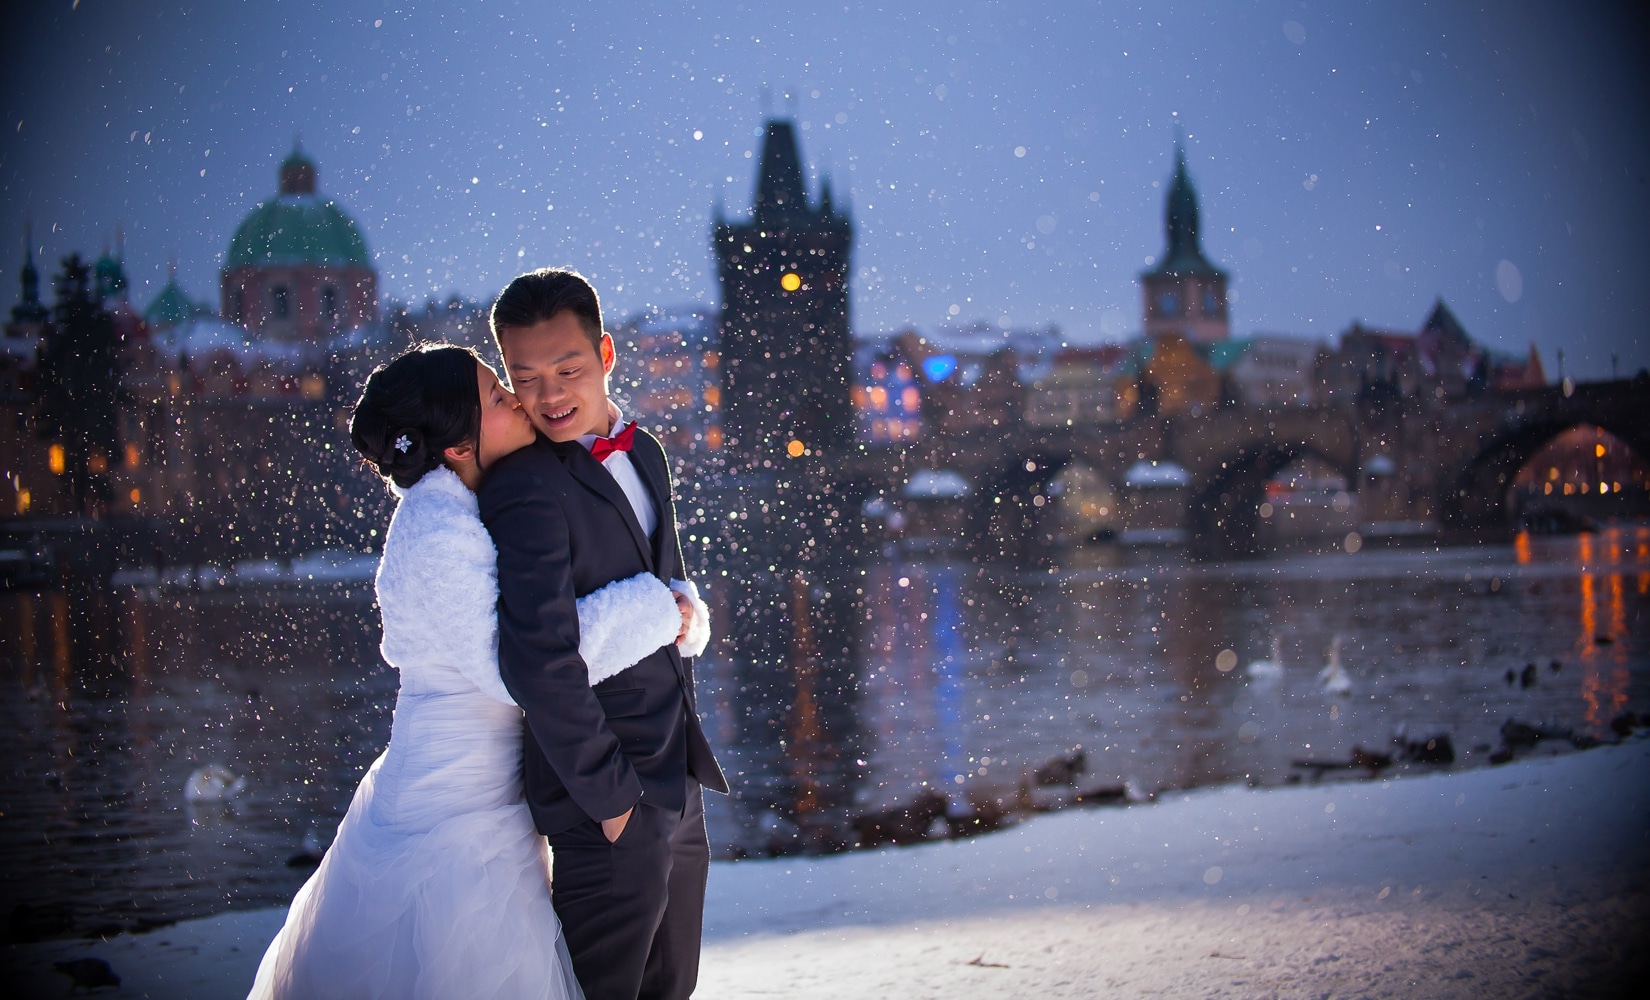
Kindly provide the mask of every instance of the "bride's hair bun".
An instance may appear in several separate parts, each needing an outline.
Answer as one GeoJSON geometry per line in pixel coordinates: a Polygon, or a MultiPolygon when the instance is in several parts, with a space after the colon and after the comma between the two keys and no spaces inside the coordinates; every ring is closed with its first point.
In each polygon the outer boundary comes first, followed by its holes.
{"type": "Polygon", "coordinates": [[[367,380],[350,421],[352,445],[374,466],[380,475],[406,489],[442,463],[445,449],[466,443],[477,443],[480,424],[480,399],[475,369],[481,359],[470,349],[447,344],[430,344],[416,347],[375,370],[367,380]]]}

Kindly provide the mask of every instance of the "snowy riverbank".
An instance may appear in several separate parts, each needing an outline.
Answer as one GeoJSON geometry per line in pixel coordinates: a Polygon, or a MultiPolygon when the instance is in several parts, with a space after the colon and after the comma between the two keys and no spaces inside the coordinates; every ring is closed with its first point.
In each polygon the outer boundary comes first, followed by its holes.
{"type": "MultiPolygon", "coordinates": [[[[1433,997],[1616,996],[1620,985],[1642,986],[1650,964],[1642,946],[1650,912],[1650,739],[1493,768],[1402,779],[1260,790],[1227,788],[1172,794],[1153,805],[1066,811],[977,839],[818,858],[717,863],[712,870],[700,997],[1310,996],[1433,997]]],[[[281,910],[231,913],[103,942],[54,942],[8,949],[25,996],[68,996],[70,983],[52,964],[82,956],[105,959],[124,982],[101,996],[204,999],[242,996],[281,910]]]]}

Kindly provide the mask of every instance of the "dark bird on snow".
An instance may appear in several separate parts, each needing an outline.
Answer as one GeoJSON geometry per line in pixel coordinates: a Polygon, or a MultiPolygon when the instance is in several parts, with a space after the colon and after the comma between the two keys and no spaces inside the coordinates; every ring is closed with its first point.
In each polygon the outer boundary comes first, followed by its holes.
{"type": "Polygon", "coordinates": [[[73,982],[73,990],[85,989],[89,991],[109,987],[120,987],[121,981],[106,961],[90,957],[54,962],[54,969],[70,977],[73,982]]]}
{"type": "Polygon", "coordinates": [[[1051,758],[1038,768],[1035,774],[1036,783],[1040,786],[1049,786],[1069,784],[1073,783],[1078,775],[1086,772],[1086,752],[1078,747],[1072,753],[1051,758]]]}

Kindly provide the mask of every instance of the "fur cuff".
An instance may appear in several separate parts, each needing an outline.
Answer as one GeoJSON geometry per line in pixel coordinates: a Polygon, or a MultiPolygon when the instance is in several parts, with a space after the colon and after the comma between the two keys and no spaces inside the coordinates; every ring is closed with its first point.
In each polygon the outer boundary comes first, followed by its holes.
{"type": "Polygon", "coordinates": [[[614,676],[666,645],[673,643],[681,625],[681,616],[670,590],[653,574],[644,573],[610,584],[578,600],[580,639],[579,651],[588,668],[589,682],[594,685],[614,676]]]}
{"type": "Polygon", "coordinates": [[[685,637],[677,646],[680,653],[685,657],[697,657],[703,654],[710,640],[710,631],[708,607],[700,597],[696,584],[691,581],[681,580],[671,580],[670,589],[687,596],[694,612],[685,637]]]}

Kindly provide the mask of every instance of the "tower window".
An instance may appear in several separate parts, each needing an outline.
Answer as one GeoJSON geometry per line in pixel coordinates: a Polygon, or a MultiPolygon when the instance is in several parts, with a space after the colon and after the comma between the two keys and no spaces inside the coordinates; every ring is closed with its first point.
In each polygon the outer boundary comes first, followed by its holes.
{"type": "Polygon", "coordinates": [[[1205,315],[1212,316],[1216,315],[1219,310],[1218,299],[1214,289],[1210,288],[1203,289],[1202,300],[1202,310],[1205,315]]]}
{"type": "Polygon", "coordinates": [[[288,289],[284,286],[273,286],[271,294],[272,301],[271,308],[272,319],[286,319],[289,315],[290,309],[288,289]]]}
{"type": "Polygon", "coordinates": [[[322,325],[330,329],[336,328],[338,320],[337,293],[333,286],[327,285],[322,288],[320,294],[320,312],[322,325]]]}
{"type": "Polygon", "coordinates": [[[1160,294],[1158,300],[1158,310],[1161,315],[1168,316],[1177,316],[1180,312],[1180,304],[1178,294],[1172,291],[1165,291],[1160,294]]]}

